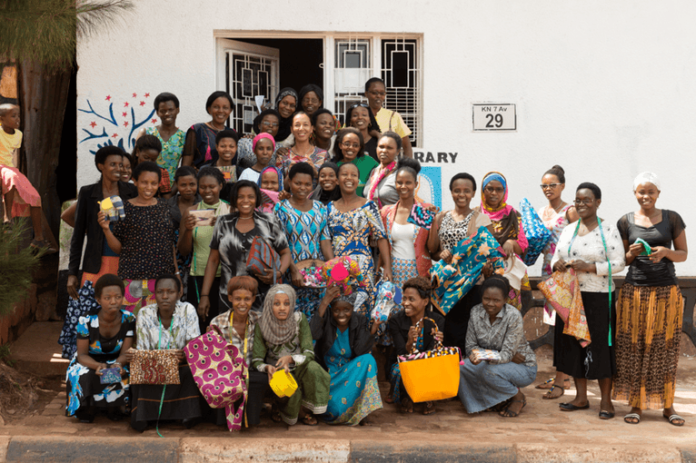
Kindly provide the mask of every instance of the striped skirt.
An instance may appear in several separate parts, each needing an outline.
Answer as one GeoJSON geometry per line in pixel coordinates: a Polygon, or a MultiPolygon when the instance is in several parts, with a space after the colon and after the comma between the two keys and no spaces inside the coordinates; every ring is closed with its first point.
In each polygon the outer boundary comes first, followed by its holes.
{"type": "Polygon", "coordinates": [[[613,399],[620,401],[627,401],[629,406],[642,409],[660,409],[672,407],[674,398],[677,368],[680,351],[680,339],[683,317],[683,300],[679,286],[643,287],[625,283],[621,288],[617,306],[617,334],[616,341],[617,377],[614,386],[613,399]]]}

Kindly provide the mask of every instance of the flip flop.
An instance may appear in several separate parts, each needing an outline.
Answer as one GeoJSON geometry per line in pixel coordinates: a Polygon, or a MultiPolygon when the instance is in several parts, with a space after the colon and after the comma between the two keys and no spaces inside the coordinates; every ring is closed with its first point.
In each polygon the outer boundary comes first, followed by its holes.
{"type": "Polygon", "coordinates": [[[615,417],[615,413],[602,410],[599,413],[599,418],[603,420],[607,420],[611,419],[615,417]]]}
{"type": "Polygon", "coordinates": [[[540,390],[551,389],[555,384],[555,378],[551,378],[546,381],[535,386],[535,389],[542,389],[540,390]],[[546,386],[550,384],[552,385],[549,387],[546,386]]]}
{"type": "Polygon", "coordinates": [[[510,406],[504,410],[498,413],[502,417],[517,417],[521,412],[527,404],[526,400],[514,400],[510,402],[510,405],[514,403],[518,402],[522,403],[522,406],[518,412],[516,412],[509,410],[510,406]]]}
{"type": "Polygon", "coordinates": [[[565,388],[562,386],[553,385],[546,393],[542,394],[542,399],[549,400],[554,400],[559,398],[563,396],[564,394],[565,388]],[[560,389],[562,392],[560,395],[556,396],[551,396],[551,394],[556,388],[560,389]]]}
{"type": "Polygon", "coordinates": [[[680,427],[684,425],[685,421],[682,417],[677,414],[673,414],[668,417],[668,416],[663,414],[663,417],[672,425],[680,427]],[[680,423],[676,422],[678,421],[682,421],[680,423]]]}
{"type": "Polygon", "coordinates": [[[301,422],[305,425],[310,426],[318,426],[319,423],[317,419],[310,414],[306,414],[301,418],[301,422]],[[314,420],[313,424],[310,420],[311,420],[314,419],[314,420]]]}
{"type": "Polygon", "coordinates": [[[636,425],[640,423],[641,419],[641,415],[640,415],[636,413],[630,413],[626,415],[625,414],[624,420],[626,423],[636,425]],[[636,421],[628,421],[630,420],[638,420],[636,421]]]}
{"type": "Polygon", "coordinates": [[[573,411],[589,409],[590,408],[589,401],[586,405],[582,406],[576,406],[570,403],[563,403],[559,404],[559,407],[561,411],[573,411]]]}

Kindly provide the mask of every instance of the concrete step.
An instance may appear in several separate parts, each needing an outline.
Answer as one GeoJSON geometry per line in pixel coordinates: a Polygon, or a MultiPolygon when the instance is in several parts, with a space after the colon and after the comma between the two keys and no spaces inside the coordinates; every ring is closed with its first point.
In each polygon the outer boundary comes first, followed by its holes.
{"type": "Polygon", "coordinates": [[[60,322],[35,322],[14,342],[10,345],[11,359],[16,362],[16,366],[18,370],[42,376],[55,375],[65,376],[70,361],[62,358],[62,346],[57,343],[64,323],[60,322]]]}

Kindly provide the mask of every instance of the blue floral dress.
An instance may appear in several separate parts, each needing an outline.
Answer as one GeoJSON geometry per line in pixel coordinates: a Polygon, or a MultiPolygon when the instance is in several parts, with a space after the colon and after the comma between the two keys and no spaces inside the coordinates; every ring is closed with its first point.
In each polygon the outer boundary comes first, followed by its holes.
{"type": "MultiPolygon", "coordinates": [[[[331,239],[327,222],[327,212],[325,206],[318,201],[314,201],[312,209],[306,212],[301,211],[293,207],[289,200],[283,200],[275,205],[274,213],[286,235],[292,258],[295,263],[309,259],[325,260],[320,245],[320,241],[331,239]]],[[[324,295],[324,288],[295,288],[297,293],[296,310],[303,312],[309,322],[324,295]]]]}
{"type": "MultiPolygon", "coordinates": [[[[129,377],[123,377],[120,382],[109,384],[101,384],[100,376],[96,375],[96,371],[80,364],[77,360],[76,352],[68,368],[66,376],[67,401],[66,408],[66,416],[73,416],[82,408],[87,408],[91,406],[103,408],[129,405],[129,377]]],[[[99,331],[99,320],[98,315],[87,315],[80,318],[77,330],[77,339],[89,339],[89,355],[97,362],[109,364],[113,364],[119,356],[124,342],[126,338],[135,336],[135,316],[129,312],[121,309],[121,327],[117,335],[110,339],[103,338],[99,331]]]]}
{"type": "Polygon", "coordinates": [[[383,407],[377,380],[377,366],[374,357],[370,354],[366,354],[353,359],[349,341],[349,328],[342,333],[337,328],[337,335],[334,343],[324,359],[331,375],[330,394],[325,420],[332,424],[341,424],[356,425],[370,413],[383,407]]]}
{"type": "Polygon", "coordinates": [[[179,128],[167,141],[163,140],[157,128],[158,127],[148,127],[145,131],[146,134],[156,136],[162,144],[162,150],[156,161],[159,167],[163,168],[168,172],[170,180],[170,184],[174,184],[174,176],[179,164],[182,154],[185,141],[185,132],[179,128]]]}
{"type": "Polygon", "coordinates": [[[76,351],[77,328],[81,318],[97,312],[100,307],[96,300],[92,282],[86,279],[84,286],[78,292],[78,300],[69,297],[67,311],[63,327],[59,338],[58,343],[62,345],[62,357],[68,359],[72,359],[76,351]]]}
{"type": "Polygon", "coordinates": [[[358,293],[355,305],[356,311],[370,319],[370,312],[374,303],[375,294],[374,279],[374,265],[369,241],[371,235],[375,240],[382,239],[388,239],[376,204],[368,200],[363,206],[344,213],[340,212],[334,205],[332,201],[328,206],[328,222],[334,253],[336,257],[348,256],[357,261],[367,284],[366,288],[358,288],[358,293]]]}

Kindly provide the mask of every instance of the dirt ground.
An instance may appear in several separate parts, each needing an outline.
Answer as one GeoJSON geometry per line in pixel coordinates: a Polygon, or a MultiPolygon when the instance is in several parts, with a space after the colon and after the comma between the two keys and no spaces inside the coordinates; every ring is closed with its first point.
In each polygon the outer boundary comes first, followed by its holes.
{"type": "MultiPolygon", "coordinates": [[[[202,422],[189,431],[177,423],[161,423],[160,431],[164,437],[234,437],[344,439],[383,442],[433,442],[531,444],[537,443],[592,444],[693,445],[696,437],[696,357],[687,354],[695,349],[684,336],[687,346],[682,350],[688,353],[680,357],[675,408],[686,420],[686,425],[680,428],[670,425],[661,417],[661,411],[646,411],[641,422],[638,426],[624,423],[622,418],[629,410],[628,406],[616,402],[617,417],[604,422],[598,419],[599,390],[596,382],[590,382],[590,409],[576,412],[560,412],[557,405],[561,400],[541,400],[542,391],[534,390],[534,385],[552,376],[551,350],[547,345],[537,350],[539,369],[536,382],[523,390],[529,403],[517,418],[503,418],[492,412],[467,415],[458,399],[437,402],[437,414],[422,416],[420,404],[416,406],[414,415],[401,414],[395,405],[384,404],[384,408],[370,415],[368,425],[355,427],[333,426],[322,423],[315,428],[299,424],[291,427],[273,422],[265,415],[260,426],[240,433],[231,433],[224,428],[202,422]]],[[[2,410],[5,424],[0,426],[0,436],[105,436],[138,438],[138,433],[131,429],[127,421],[113,422],[103,416],[98,416],[93,424],[81,424],[74,418],[64,417],[65,387],[63,378],[55,376],[33,378],[35,398],[24,408],[2,410]]],[[[149,437],[158,436],[152,427],[143,434],[149,437]]],[[[389,383],[379,383],[385,398],[389,383]]],[[[565,399],[571,400],[575,392],[566,390],[565,399]]]]}

